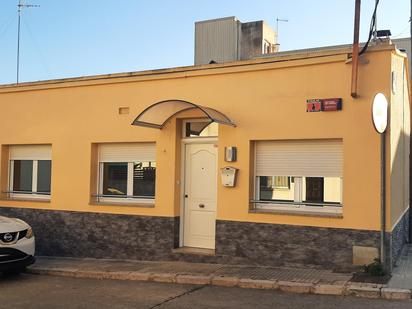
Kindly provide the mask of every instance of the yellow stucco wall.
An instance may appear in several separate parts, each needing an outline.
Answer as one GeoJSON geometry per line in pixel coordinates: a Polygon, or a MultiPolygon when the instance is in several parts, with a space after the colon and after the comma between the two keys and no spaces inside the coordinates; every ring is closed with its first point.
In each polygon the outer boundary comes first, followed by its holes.
{"type": "MultiPolygon", "coordinates": [[[[228,165],[239,167],[239,176],[236,188],[223,188],[218,180],[218,219],[329,227],[379,230],[379,163],[379,137],[371,124],[371,105],[374,94],[379,91],[390,97],[390,75],[392,63],[392,46],[373,50],[362,57],[359,74],[359,98],[353,99],[350,95],[351,64],[347,60],[347,52],[329,52],[309,58],[305,55],[297,56],[295,60],[285,57],[219,65],[117,76],[109,78],[82,79],[0,88],[0,145],[52,143],[52,193],[50,203],[2,200],[0,205],[7,206],[159,216],[178,216],[180,212],[180,120],[172,119],[162,131],[131,126],[132,120],[147,106],[164,99],[182,99],[217,109],[236,121],[237,127],[219,126],[219,168],[228,165]],[[253,140],[321,139],[325,138],[343,139],[344,159],[343,218],[333,218],[290,215],[250,213],[250,180],[253,176],[252,153],[253,140]],[[156,202],[154,208],[108,205],[94,205],[90,203],[92,165],[98,164],[92,161],[92,144],[104,142],[135,142],[155,141],[157,146],[156,202]],[[343,99],[343,110],[338,112],[306,113],[306,99],[339,97],[343,99]],[[238,146],[238,161],[230,164],[223,161],[224,146],[238,146]],[[130,114],[119,115],[118,107],[130,107],[130,114]]],[[[2,188],[7,180],[5,158],[7,152],[2,150],[2,188]]]]}
{"type": "Polygon", "coordinates": [[[409,207],[409,162],[410,140],[410,112],[408,82],[408,65],[407,58],[398,52],[393,51],[392,60],[392,75],[390,99],[390,119],[391,123],[390,128],[390,166],[389,170],[390,174],[390,214],[387,222],[392,229],[398,221],[409,207]]]}

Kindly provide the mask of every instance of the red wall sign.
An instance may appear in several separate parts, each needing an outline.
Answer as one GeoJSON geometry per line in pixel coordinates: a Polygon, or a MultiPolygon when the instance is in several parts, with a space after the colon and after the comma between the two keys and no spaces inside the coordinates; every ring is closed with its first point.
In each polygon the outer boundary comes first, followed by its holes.
{"type": "Polygon", "coordinates": [[[322,111],[335,111],[342,110],[342,99],[340,98],[334,98],[330,99],[323,99],[322,102],[322,111]]]}
{"type": "Polygon", "coordinates": [[[320,112],[322,109],[322,103],[320,99],[310,99],[312,100],[307,100],[307,112],[320,112]]]}
{"type": "Polygon", "coordinates": [[[311,99],[307,100],[307,112],[315,112],[326,111],[324,112],[331,111],[337,111],[342,110],[342,99],[340,98],[332,98],[328,99],[311,99]]]}

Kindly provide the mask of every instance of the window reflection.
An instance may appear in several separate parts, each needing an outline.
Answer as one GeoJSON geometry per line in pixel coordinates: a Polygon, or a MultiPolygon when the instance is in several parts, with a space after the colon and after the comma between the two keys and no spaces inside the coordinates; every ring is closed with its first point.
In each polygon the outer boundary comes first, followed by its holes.
{"type": "Polygon", "coordinates": [[[292,202],[314,204],[342,204],[342,179],[339,177],[303,177],[281,176],[258,176],[259,192],[259,200],[266,201],[292,202]]]}
{"type": "Polygon", "coordinates": [[[294,182],[291,177],[285,176],[260,176],[260,200],[269,200],[290,201],[294,201],[294,196],[295,186],[294,182]]]}
{"type": "Polygon", "coordinates": [[[341,203],[341,178],[337,177],[302,177],[302,200],[307,202],[316,203],[341,203]]]}
{"type": "Polygon", "coordinates": [[[31,160],[14,160],[13,165],[13,190],[15,191],[26,192],[32,192],[32,188],[33,166],[33,161],[31,160]]]}
{"type": "Polygon", "coordinates": [[[108,196],[131,197],[154,198],[155,194],[156,162],[152,161],[144,161],[140,162],[103,162],[103,177],[102,194],[108,196]]]}
{"type": "Polygon", "coordinates": [[[40,160],[38,161],[37,182],[37,192],[46,193],[50,193],[51,189],[51,160],[40,160]]]}
{"type": "Polygon", "coordinates": [[[185,125],[185,137],[214,137],[218,136],[218,124],[214,122],[206,121],[194,121],[192,122],[186,122],[185,125]]]}
{"type": "Polygon", "coordinates": [[[127,195],[127,181],[128,163],[118,163],[105,162],[103,165],[103,195],[127,195]]]}
{"type": "Polygon", "coordinates": [[[154,197],[155,195],[155,186],[156,166],[156,162],[134,162],[133,167],[133,196],[154,197]]]}

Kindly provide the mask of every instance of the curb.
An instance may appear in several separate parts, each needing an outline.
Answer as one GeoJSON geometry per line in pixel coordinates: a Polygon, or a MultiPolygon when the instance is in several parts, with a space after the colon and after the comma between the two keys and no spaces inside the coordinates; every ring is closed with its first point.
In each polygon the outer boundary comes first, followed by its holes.
{"type": "Polygon", "coordinates": [[[344,285],[346,284],[315,284],[312,290],[313,295],[314,294],[323,295],[332,295],[339,296],[344,295],[346,286],[344,285]]]}
{"type": "Polygon", "coordinates": [[[28,268],[26,272],[32,274],[94,279],[103,279],[154,282],[183,284],[200,285],[210,285],[226,287],[235,287],[251,289],[279,290],[284,292],[293,293],[342,296],[352,296],[372,299],[401,300],[410,300],[412,296],[412,290],[408,289],[404,289],[390,288],[382,285],[363,283],[347,283],[343,282],[329,283],[296,282],[292,281],[265,280],[261,280],[249,278],[241,278],[230,276],[209,275],[203,274],[202,275],[178,273],[155,273],[132,271],[129,272],[125,271],[112,272],[108,271],[93,271],[81,270],[73,268],[28,268]]]}
{"type": "Polygon", "coordinates": [[[382,288],[381,291],[381,298],[385,299],[402,300],[410,299],[412,296],[411,290],[405,289],[386,288],[382,288]]]}
{"type": "Polygon", "coordinates": [[[373,286],[368,286],[370,285],[365,286],[349,284],[346,288],[346,292],[345,295],[375,299],[380,298],[381,294],[381,287],[373,286]]]}
{"type": "Polygon", "coordinates": [[[312,292],[314,286],[313,283],[296,282],[288,281],[278,281],[279,289],[284,292],[296,293],[300,293],[304,294],[311,293],[311,290],[312,292]]]}

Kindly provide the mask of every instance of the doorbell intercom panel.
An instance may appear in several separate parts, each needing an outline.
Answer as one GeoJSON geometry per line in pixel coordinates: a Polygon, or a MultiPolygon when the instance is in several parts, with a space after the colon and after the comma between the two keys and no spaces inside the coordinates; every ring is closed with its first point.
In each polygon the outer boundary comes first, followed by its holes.
{"type": "Polygon", "coordinates": [[[225,147],[225,161],[228,162],[235,162],[237,159],[237,147],[233,147],[234,146],[230,147],[225,147]]]}

